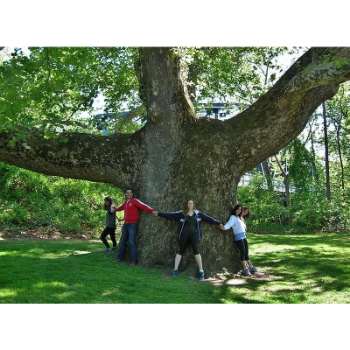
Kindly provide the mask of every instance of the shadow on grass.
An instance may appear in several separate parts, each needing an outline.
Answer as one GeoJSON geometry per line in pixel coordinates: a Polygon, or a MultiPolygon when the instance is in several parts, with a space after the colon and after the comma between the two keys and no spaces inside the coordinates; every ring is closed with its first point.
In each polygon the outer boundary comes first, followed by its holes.
{"type": "Polygon", "coordinates": [[[307,303],[350,302],[350,268],[348,264],[350,241],[347,235],[306,235],[285,236],[269,235],[251,235],[250,241],[254,263],[273,277],[271,281],[261,280],[248,280],[241,284],[230,285],[226,283],[221,287],[215,287],[207,283],[199,283],[185,276],[174,279],[167,277],[164,270],[153,268],[132,267],[125,264],[117,264],[112,256],[107,256],[101,252],[101,245],[89,242],[55,241],[0,241],[0,303],[307,303]]]}
{"type": "Polygon", "coordinates": [[[202,284],[191,280],[187,277],[182,277],[175,279],[167,278],[162,270],[128,266],[124,264],[118,264],[112,256],[107,256],[98,249],[85,246],[80,247],[77,256],[69,246],[64,246],[37,242],[24,249],[18,245],[9,250],[4,250],[0,244],[0,303],[219,303],[222,291],[206,284],[202,284]],[[55,258],[55,254],[63,255],[55,258]]]}
{"type": "Polygon", "coordinates": [[[236,286],[234,290],[226,289],[226,298],[236,298],[240,295],[245,294],[245,302],[272,303],[311,303],[315,302],[326,303],[338,302],[345,303],[350,303],[350,269],[348,265],[350,241],[348,235],[320,235],[304,237],[300,235],[296,236],[281,236],[269,235],[265,237],[261,235],[254,235],[252,241],[257,253],[253,255],[254,263],[276,276],[276,281],[261,281],[249,280],[249,283],[236,286]]]}

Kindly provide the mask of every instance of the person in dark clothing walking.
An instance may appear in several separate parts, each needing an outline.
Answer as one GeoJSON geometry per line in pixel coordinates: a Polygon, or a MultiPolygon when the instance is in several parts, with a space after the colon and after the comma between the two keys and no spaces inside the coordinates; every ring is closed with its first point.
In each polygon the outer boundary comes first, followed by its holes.
{"type": "Polygon", "coordinates": [[[192,247],[193,252],[198,268],[198,276],[199,280],[204,280],[204,273],[201,255],[199,251],[199,243],[202,238],[201,223],[203,221],[212,224],[220,225],[219,221],[196,209],[195,209],[193,200],[188,200],[185,210],[182,210],[174,212],[159,212],[155,211],[154,215],[168,219],[178,221],[179,225],[179,232],[178,239],[179,247],[178,252],[175,257],[174,269],[172,273],[173,277],[178,275],[178,269],[182,258],[188,246],[192,247]]]}
{"type": "Polygon", "coordinates": [[[107,240],[107,236],[109,235],[113,245],[113,250],[116,250],[117,245],[116,242],[116,237],[115,233],[116,227],[116,209],[113,203],[113,201],[111,197],[106,197],[104,200],[104,208],[106,211],[105,227],[100,237],[101,240],[105,246],[105,252],[107,253],[111,251],[110,245],[109,244],[107,240]]]}

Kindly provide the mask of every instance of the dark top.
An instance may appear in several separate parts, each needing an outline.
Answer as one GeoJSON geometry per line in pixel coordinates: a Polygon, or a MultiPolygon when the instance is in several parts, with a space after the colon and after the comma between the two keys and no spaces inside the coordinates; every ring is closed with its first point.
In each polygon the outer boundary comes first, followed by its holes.
{"type": "Polygon", "coordinates": [[[197,221],[194,213],[192,216],[188,215],[186,215],[184,227],[183,229],[184,233],[191,235],[192,235],[196,232],[197,228],[197,221]]]}
{"type": "Polygon", "coordinates": [[[108,208],[106,214],[106,227],[111,228],[115,228],[116,226],[116,212],[114,208],[108,208]]]}
{"type": "MultiPolygon", "coordinates": [[[[202,239],[201,221],[203,221],[210,224],[214,224],[219,225],[221,222],[214,218],[213,218],[206,214],[196,209],[194,212],[192,219],[194,220],[195,224],[195,233],[196,239],[202,239]]],[[[181,239],[181,236],[184,231],[188,217],[182,210],[174,212],[159,212],[157,216],[167,219],[177,221],[178,225],[179,239],[181,239]]]]}

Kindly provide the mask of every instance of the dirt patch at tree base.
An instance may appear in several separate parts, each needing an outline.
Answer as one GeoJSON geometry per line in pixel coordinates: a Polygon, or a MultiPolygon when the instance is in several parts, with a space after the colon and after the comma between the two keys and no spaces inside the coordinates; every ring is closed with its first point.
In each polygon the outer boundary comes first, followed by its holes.
{"type": "Polygon", "coordinates": [[[281,277],[269,274],[262,272],[257,272],[256,274],[249,276],[244,276],[238,273],[234,274],[227,273],[219,274],[215,274],[214,276],[207,279],[204,281],[214,285],[215,286],[237,286],[247,284],[250,282],[255,281],[267,282],[281,279],[281,277]]]}

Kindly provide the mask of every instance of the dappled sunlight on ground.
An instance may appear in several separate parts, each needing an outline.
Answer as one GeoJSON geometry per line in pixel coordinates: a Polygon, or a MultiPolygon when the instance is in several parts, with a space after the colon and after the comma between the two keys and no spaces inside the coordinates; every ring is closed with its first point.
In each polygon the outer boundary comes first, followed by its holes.
{"type": "Polygon", "coordinates": [[[261,274],[254,278],[246,278],[236,275],[228,275],[224,278],[208,279],[206,283],[199,283],[183,273],[179,278],[171,278],[164,270],[130,266],[116,263],[113,255],[104,255],[100,242],[76,241],[36,241],[4,240],[0,241],[0,303],[195,303],[350,303],[350,297],[350,240],[346,234],[292,235],[259,235],[249,234],[251,257],[261,274]]]}
{"type": "Polygon", "coordinates": [[[39,282],[33,285],[34,288],[46,288],[51,287],[64,288],[68,288],[67,284],[60,281],[53,281],[49,282],[39,282]]]}
{"type": "Polygon", "coordinates": [[[350,302],[350,271],[348,261],[350,254],[349,236],[342,234],[328,234],[312,235],[292,235],[288,236],[276,235],[254,235],[251,246],[251,256],[255,264],[265,271],[281,278],[268,284],[249,281],[243,293],[246,299],[257,302],[285,302],[292,303],[299,302],[346,303],[350,302]]]}
{"type": "Polygon", "coordinates": [[[7,288],[1,288],[0,291],[0,298],[15,297],[17,294],[16,290],[7,288]]]}
{"type": "Polygon", "coordinates": [[[77,251],[73,251],[73,255],[83,255],[92,253],[91,251],[87,251],[75,250],[77,251]]]}

